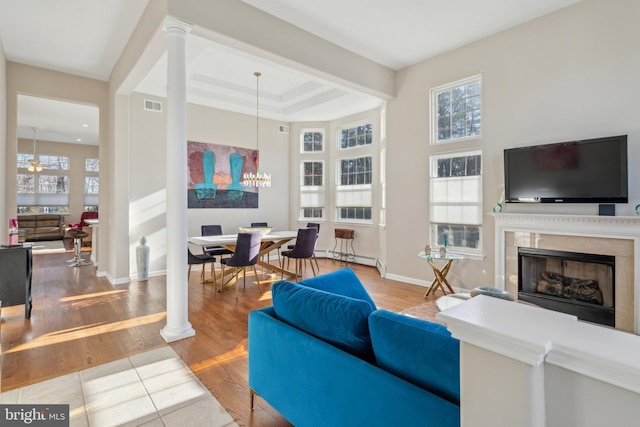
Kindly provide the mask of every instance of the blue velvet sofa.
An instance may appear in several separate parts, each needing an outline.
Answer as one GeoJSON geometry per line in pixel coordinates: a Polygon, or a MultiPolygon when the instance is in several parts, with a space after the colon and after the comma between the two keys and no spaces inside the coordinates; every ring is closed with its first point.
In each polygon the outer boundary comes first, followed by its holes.
{"type": "Polygon", "coordinates": [[[248,348],[249,378],[252,409],[254,404],[254,395],[258,395],[297,427],[316,426],[403,426],[446,427],[460,425],[459,391],[459,344],[442,325],[376,308],[374,303],[352,270],[347,268],[296,283],[281,281],[272,286],[273,306],[251,312],[249,316],[248,348]]]}

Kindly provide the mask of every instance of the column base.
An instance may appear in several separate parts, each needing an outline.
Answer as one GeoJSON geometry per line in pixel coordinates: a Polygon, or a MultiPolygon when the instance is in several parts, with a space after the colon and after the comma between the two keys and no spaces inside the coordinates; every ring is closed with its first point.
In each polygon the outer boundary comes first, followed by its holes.
{"type": "Polygon", "coordinates": [[[188,321],[185,329],[178,330],[165,326],[160,332],[160,334],[164,340],[168,343],[180,340],[186,338],[190,337],[195,336],[195,330],[191,326],[191,325],[188,321]]]}

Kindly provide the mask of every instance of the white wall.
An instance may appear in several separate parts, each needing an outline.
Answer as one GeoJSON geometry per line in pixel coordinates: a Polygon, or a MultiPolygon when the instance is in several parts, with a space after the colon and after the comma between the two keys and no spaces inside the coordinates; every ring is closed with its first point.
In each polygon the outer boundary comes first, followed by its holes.
{"type": "MultiPolygon", "coordinates": [[[[166,239],[165,225],[166,201],[165,185],[166,167],[166,116],[164,107],[162,113],[143,111],[143,99],[160,100],[166,107],[166,100],[134,92],[130,98],[130,112],[131,140],[129,158],[132,179],[129,186],[130,198],[129,237],[131,274],[136,276],[135,247],[142,236],[146,236],[151,253],[150,274],[159,274],[165,271],[166,239]]],[[[221,224],[225,233],[238,232],[238,227],[249,226],[251,222],[266,221],[277,229],[285,230],[290,228],[289,209],[289,135],[279,133],[276,121],[260,118],[259,136],[260,170],[271,173],[273,184],[271,188],[259,189],[259,208],[241,209],[224,208],[216,209],[188,209],[188,236],[199,236],[201,224],[221,224]]],[[[249,148],[256,148],[256,117],[189,104],[187,108],[187,124],[188,140],[249,148]]],[[[194,252],[199,252],[198,248],[193,247],[194,252]]]]}
{"type": "MultiPolygon", "coordinates": [[[[640,3],[633,0],[616,0],[615,6],[604,0],[585,0],[578,4],[405,69],[398,73],[396,98],[388,102],[387,187],[387,207],[388,271],[408,281],[431,281],[431,274],[416,254],[428,240],[428,155],[438,152],[481,146],[483,153],[483,210],[488,213],[501,196],[503,181],[503,149],[512,147],[621,134],[629,135],[630,204],[617,206],[617,215],[632,215],[633,208],[640,198],[640,176],[633,160],[640,158],[640,126],[637,96],[640,85],[637,78],[640,67],[640,27],[636,24],[640,11],[640,3]],[[477,74],[483,74],[483,135],[481,139],[435,147],[429,145],[429,89],[477,74]]],[[[494,281],[494,230],[492,217],[486,213],[483,220],[483,245],[484,261],[466,260],[454,264],[449,274],[450,282],[457,287],[491,286],[494,281]]],[[[527,210],[539,212],[597,214],[597,205],[530,206],[507,206],[506,210],[527,210]]]]}

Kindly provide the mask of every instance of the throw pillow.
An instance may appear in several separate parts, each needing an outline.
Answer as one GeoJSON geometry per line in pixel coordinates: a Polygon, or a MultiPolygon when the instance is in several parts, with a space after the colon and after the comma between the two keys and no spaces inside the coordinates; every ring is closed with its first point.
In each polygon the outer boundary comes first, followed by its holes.
{"type": "Polygon", "coordinates": [[[369,361],[373,359],[373,355],[367,320],[373,310],[368,302],[311,288],[286,281],[279,281],[272,286],[272,297],[274,309],[278,318],[289,324],[356,356],[369,361]]]}
{"type": "Polygon", "coordinates": [[[369,326],[373,349],[378,366],[408,381],[434,393],[456,404],[460,402],[460,370],[459,341],[452,337],[444,325],[438,324],[385,310],[377,310],[369,317],[369,326]]]}
{"type": "Polygon", "coordinates": [[[377,308],[375,304],[357,276],[351,268],[343,268],[332,272],[303,280],[297,283],[302,285],[332,293],[366,301],[370,304],[373,310],[377,308]]]}

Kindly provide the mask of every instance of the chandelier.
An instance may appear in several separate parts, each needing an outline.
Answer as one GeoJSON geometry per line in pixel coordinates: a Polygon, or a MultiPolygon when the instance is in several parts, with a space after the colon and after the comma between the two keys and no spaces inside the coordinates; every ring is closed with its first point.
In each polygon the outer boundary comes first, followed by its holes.
{"type": "MultiPolygon", "coordinates": [[[[258,171],[255,173],[244,173],[242,184],[246,187],[271,187],[271,173],[262,173],[258,171]]],[[[256,148],[259,156],[259,78],[262,74],[259,72],[254,72],[254,76],[256,76],[256,148]]],[[[259,167],[259,161],[258,163],[258,169],[259,167]]]]}
{"type": "Polygon", "coordinates": [[[33,159],[29,160],[29,164],[28,169],[29,172],[41,172],[43,168],[37,156],[36,151],[36,128],[32,128],[33,132],[33,159]]]}

